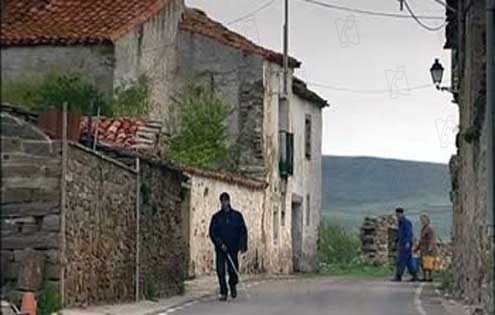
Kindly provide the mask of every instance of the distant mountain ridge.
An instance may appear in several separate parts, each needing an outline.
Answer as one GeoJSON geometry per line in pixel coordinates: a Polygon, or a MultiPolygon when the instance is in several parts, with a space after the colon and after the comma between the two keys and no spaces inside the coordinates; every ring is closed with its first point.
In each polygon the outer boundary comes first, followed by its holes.
{"type": "Polygon", "coordinates": [[[450,220],[452,208],[450,197],[450,176],[447,164],[370,157],[322,156],[322,186],[323,209],[324,215],[337,218],[355,226],[359,225],[365,215],[375,215],[391,213],[395,207],[402,206],[413,219],[423,212],[429,213],[433,220],[441,224],[442,234],[450,231],[450,220]]]}

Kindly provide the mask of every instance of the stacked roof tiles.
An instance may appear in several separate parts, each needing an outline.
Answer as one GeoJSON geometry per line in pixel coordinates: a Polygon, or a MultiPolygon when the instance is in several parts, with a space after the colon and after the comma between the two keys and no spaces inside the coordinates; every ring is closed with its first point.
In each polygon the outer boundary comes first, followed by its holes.
{"type": "Polygon", "coordinates": [[[106,146],[126,149],[139,150],[141,149],[154,151],[159,149],[159,138],[162,126],[161,122],[151,120],[147,120],[139,118],[112,118],[100,117],[100,119],[84,117],[81,121],[80,127],[82,136],[87,136],[96,137],[99,143],[106,146]]]}

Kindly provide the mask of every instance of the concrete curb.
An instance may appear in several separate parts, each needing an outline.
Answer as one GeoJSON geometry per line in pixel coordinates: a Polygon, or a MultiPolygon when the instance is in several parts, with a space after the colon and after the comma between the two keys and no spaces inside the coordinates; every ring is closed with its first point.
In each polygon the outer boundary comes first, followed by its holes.
{"type": "MultiPolygon", "coordinates": [[[[185,298],[185,300],[166,307],[161,310],[144,313],[141,315],[168,315],[198,303],[206,302],[217,298],[217,292],[212,292],[195,297],[185,298]]],[[[247,289],[269,282],[288,280],[296,279],[301,277],[288,275],[286,276],[271,276],[266,278],[256,279],[248,279],[242,282],[244,284],[249,284],[249,287],[247,289]]]]}

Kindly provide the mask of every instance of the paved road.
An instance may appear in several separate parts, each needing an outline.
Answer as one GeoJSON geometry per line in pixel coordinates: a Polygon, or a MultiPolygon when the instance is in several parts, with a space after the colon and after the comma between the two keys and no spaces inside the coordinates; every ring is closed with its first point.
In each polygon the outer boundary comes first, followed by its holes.
{"type": "Polygon", "coordinates": [[[185,306],[163,312],[161,314],[187,315],[191,314],[212,315],[232,314],[239,315],[349,315],[447,315],[441,304],[439,298],[435,296],[433,287],[429,285],[422,286],[418,284],[402,283],[391,283],[386,281],[372,280],[354,280],[339,278],[305,278],[307,279],[287,280],[263,283],[247,289],[240,288],[240,296],[235,300],[230,299],[226,303],[215,300],[196,301],[185,306]]]}

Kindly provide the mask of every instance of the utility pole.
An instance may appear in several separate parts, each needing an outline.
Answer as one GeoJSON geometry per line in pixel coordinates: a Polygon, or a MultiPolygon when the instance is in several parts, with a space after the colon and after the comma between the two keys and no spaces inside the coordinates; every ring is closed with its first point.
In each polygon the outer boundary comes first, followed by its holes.
{"type": "MultiPolygon", "coordinates": [[[[493,257],[495,260],[495,204],[494,206],[495,194],[494,189],[495,185],[494,180],[495,176],[494,157],[494,150],[495,126],[494,122],[495,114],[495,0],[487,0],[486,31],[486,35],[487,57],[486,61],[487,83],[486,91],[487,95],[487,102],[486,106],[487,114],[488,143],[487,154],[487,177],[488,181],[487,194],[487,209],[491,218],[491,228],[490,230],[493,243],[493,257]]],[[[492,294],[495,294],[495,281],[493,281],[493,287],[492,294]]],[[[492,298],[494,305],[491,306],[495,309],[495,299],[492,298]]],[[[493,271],[492,278],[495,274],[495,268],[493,271]]]]}
{"type": "Polygon", "coordinates": [[[283,91],[285,99],[286,98],[288,98],[288,69],[289,65],[288,46],[288,40],[289,40],[288,36],[289,30],[288,32],[289,14],[289,0],[285,0],[284,15],[284,25],[283,30],[284,34],[283,36],[284,40],[283,47],[284,51],[283,60],[283,73],[284,87],[283,91]]]}

